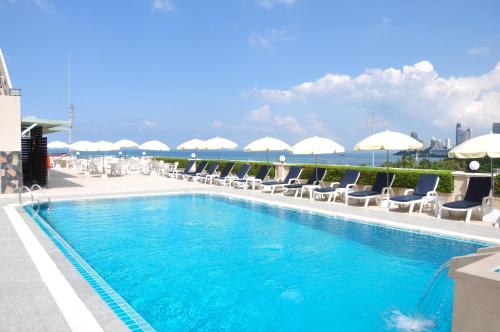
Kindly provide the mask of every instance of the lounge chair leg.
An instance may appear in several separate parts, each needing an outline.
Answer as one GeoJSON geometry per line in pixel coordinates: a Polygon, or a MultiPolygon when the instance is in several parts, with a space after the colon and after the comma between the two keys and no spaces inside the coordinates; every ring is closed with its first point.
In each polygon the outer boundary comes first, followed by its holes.
{"type": "Polygon", "coordinates": [[[414,203],[411,203],[409,207],[409,214],[411,215],[413,212],[414,207],[414,203]]]}
{"type": "Polygon", "coordinates": [[[346,196],[344,204],[347,206],[348,206],[349,198],[349,196],[346,196]]]}
{"type": "Polygon", "coordinates": [[[471,209],[467,210],[467,212],[465,222],[468,223],[470,222],[471,217],[472,213],[472,209],[471,209]]]}
{"type": "Polygon", "coordinates": [[[422,213],[423,205],[424,205],[423,200],[421,203],[420,201],[420,206],[419,213],[421,214],[422,213]]]}
{"type": "Polygon", "coordinates": [[[440,207],[438,211],[437,219],[441,219],[442,217],[442,208],[440,207]]]}
{"type": "Polygon", "coordinates": [[[369,197],[365,198],[365,201],[364,208],[367,208],[369,203],[369,198],[367,198],[369,197]]]}

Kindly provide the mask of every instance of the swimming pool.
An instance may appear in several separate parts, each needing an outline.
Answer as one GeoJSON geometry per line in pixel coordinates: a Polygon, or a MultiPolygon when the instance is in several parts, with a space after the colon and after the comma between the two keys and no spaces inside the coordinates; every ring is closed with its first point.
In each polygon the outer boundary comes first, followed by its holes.
{"type": "MultiPolygon", "coordinates": [[[[309,213],[216,195],[184,194],[178,195],[58,202],[41,208],[40,215],[109,285],[157,331],[184,331],[188,330],[221,331],[378,331],[395,330],[393,318],[397,312],[414,313],[429,282],[441,265],[452,257],[476,251],[482,244],[426,235],[309,213]]],[[[451,303],[448,299],[444,307],[440,307],[433,330],[446,330],[450,329],[451,303]]],[[[443,283],[451,283],[444,273],[443,283]]]]}

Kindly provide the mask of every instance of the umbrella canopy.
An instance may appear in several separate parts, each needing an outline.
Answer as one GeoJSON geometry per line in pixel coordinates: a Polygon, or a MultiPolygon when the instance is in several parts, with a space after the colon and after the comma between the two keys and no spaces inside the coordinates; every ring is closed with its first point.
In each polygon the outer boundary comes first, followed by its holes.
{"type": "Polygon", "coordinates": [[[295,154],[314,154],[312,155],[324,154],[341,153],[345,152],[345,148],[339,144],[332,140],[325,138],[315,136],[302,140],[295,144],[292,148],[292,153],[295,154]]]}
{"type": "Polygon", "coordinates": [[[463,159],[482,158],[486,157],[495,158],[500,158],[500,134],[495,134],[492,133],[480,136],[479,136],[466,141],[452,149],[452,150],[447,153],[450,158],[459,158],[463,159]]]}
{"type": "Polygon", "coordinates": [[[232,149],[238,147],[238,144],[230,140],[223,138],[219,137],[215,137],[206,141],[205,142],[205,148],[209,150],[213,150],[232,149]]]}
{"type": "Polygon", "coordinates": [[[99,141],[95,143],[95,151],[103,152],[110,151],[114,151],[119,149],[111,142],[107,141],[99,141]]]}
{"type": "Polygon", "coordinates": [[[210,150],[218,150],[217,157],[219,160],[220,158],[219,150],[228,149],[232,149],[237,148],[238,144],[230,140],[223,138],[219,137],[215,137],[206,141],[205,142],[205,149],[210,150]]]}
{"type": "Polygon", "coordinates": [[[367,137],[354,146],[354,150],[419,150],[423,148],[423,144],[420,142],[407,135],[397,132],[387,130],[372,135],[367,137]]]}
{"type": "Polygon", "coordinates": [[[194,138],[196,139],[187,140],[189,141],[184,142],[178,146],[177,145],[177,150],[192,150],[205,149],[206,147],[205,141],[198,139],[194,138]]]}
{"type": "Polygon", "coordinates": [[[140,145],[139,144],[131,140],[126,139],[122,139],[114,143],[114,144],[117,149],[118,150],[122,148],[136,148],[140,145]]]}
{"type": "Polygon", "coordinates": [[[47,147],[51,149],[65,149],[69,148],[69,145],[67,143],[60,141],[53,141],[48,144],[47,147]]]}
{"type": "Polygon", "coordinates": [[[167,145],[159,141],[155,140],[151,140],[140,145],[139,148],[141,150],[163,151],[169,151],[170,149],[167,145]]]}
{"type": "Polygon", "coordinates": [[[291,150],[291,146],[281,140],[267,136],[253,141],[244,147],[244,151],[274,151],[291,150]]]}
{"type": "Polygon", "coordinates": [[[291,146],[281,140],[267,136],[253,141],[244,147],[244,151],[250,152],[257,151],[266,151],[266,159],[269,163],[269,151],[276,151],[291,150],[291,146]]]}
{"type": "Polygon", "coordinates": [[[97,147],[96,147],[95,143],[89,141],[81,140],[83,141],[78,141],[70,145],[70,150],[77,151],[84,151],[82,152],[91,151],[97,151],[97,147]]]}

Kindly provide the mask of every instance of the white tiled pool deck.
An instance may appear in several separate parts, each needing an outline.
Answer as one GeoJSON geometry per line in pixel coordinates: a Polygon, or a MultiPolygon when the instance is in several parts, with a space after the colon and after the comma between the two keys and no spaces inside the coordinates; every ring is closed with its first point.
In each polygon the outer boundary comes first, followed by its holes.
{"type": "MultiPolygon", "coordinates": [[[[239,190],[195,183],[161,177],[138,175],[103,179],[99,177],[81,176],[71,171],[63,170],[52,170],[50,176],[49,187],[47,191],[52,200],[90,198],[113,196],[155,194],[181,192],[201,192],[222,194],[320,213],[342,216],[407,229],[494,243],[500,243],[500,229],[475,221],[469,224],[464,223],[461,215],[455,220],[439,220],[427,213],[409,215],[402,210],[388,212],[379,207],[366,208],[314,201],[307,199],[288,197],[278,194],[272,195],[258,191],[239,190]]],[[[41,273],[13,225],[3,207],[17,202],[17,196],[0,195],[0,243],[0,259],[3,263],[0,267],[0,325],[3,331],[68,331],[81,329],[68,322],[68,313],[60,310],[57,299],[46,280],[42,279],[41,273]]],[[[45,234],[25,213],[21,212],[21,216],[29,229],[76,293],[83,306],[87,308],[97,323],[105,331],[128,330],[93,289],[45,234]]]]}

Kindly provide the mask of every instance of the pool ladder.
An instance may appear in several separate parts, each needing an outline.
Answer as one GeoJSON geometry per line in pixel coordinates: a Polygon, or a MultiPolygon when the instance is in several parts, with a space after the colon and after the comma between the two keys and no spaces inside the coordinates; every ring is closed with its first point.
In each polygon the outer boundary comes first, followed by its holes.
{"type": "Polygon", "coordinates": [[[27,192],[30,196],[31,202],[35,203],[36,209],[37,211],[40,207],[40,204],[44,201],[50,204],[51,200],[50,197],[47,192],[44,188],[37,184],[33,184],[30,188],[26,186],[21,187],[18,192],[19,204],[23,204],[22,198],[23,198],[22,194],[27,192]],[[36,189],[36,194],[35,192],[36,189]]]}

